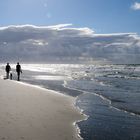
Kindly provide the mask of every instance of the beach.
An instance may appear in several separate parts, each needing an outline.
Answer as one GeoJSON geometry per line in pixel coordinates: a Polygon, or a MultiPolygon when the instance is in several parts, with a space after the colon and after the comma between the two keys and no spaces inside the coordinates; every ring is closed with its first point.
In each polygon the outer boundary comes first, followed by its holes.
{"type": "Polygon", "coordinates": [[[65,139],[71,140],[75,139],[79,139],[79,135],[83,140],[140,140],[140,101],[139,103],[140,95],[140,65],[102,65],[60,64],[22,64],[23,73],[21,75],[21,81],[17,83],[17,77],[14,64],[11,64],[13,80],[3,80],[3,77],[5,77],[4,68],[5,65],[1,64],[0,67],[1,78],[0,83],[0,135],[0,139],[4,139],[15,140],[20,139],[35,140],[50,139],[54,140],[65,139]]]}
{"type": "Polygon", "coordinates": [[[6,80],[0,79],[0,135],[0,139],[5,140],[18,140],[22,139],[27,140],[76,140],[80,139],[78,135],[78,129],[74,126],[74,122],[84,119],[84,117],[74,105],[75,99],[74,97],[63,95],[53,91],[37,87],[11,80],[6,80]]]}

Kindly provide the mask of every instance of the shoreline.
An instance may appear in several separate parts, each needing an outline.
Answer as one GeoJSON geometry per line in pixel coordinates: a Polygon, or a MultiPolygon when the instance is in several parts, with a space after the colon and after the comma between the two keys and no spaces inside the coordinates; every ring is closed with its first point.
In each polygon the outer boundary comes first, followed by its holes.
{"type": "MultiPolygon", "coordinates": [[[[81,134],[81,131],[77,124],[78,123],[82,121],[85,121],[90,117],[82,112],[85,111],[81,109],[76,105],[76,101],[78,97],[79,96],[73,97],[75,96],[69,96],[71,95],[61,93],[61,92],[45,88],[38,85],[34,85],[29,83],[20,81],[12,80],[13,81],[19,83],[17,84],[22,84],[23,85],[32,87],[40,89],[40,90],[49,91],[59,95],[60,96],[72,97],[74,99],[72,103],[72,107],[78,111],[83,117],[82,119],[77,120],[72,123],[76,130],[76,133],[79,139],[79,140],[83,140],[83,139],[80,134],[81,134]]],[[[69,88],[68,86],[67,88],[69,88]]],[[[84,92],[83,93],[84,95],[84,92]]]]}
{"type": "MultiPolygon", "coordinates": [[[[77,120],[72,123],[76,130],[76,133],[79,139],[79,140],[83,140],[83,139],[80,134],[81,134],[81,131],[77,124],[78,123],[82,121],[85,121],[90,117],[82,112],[85,111],[81,109],[76,105],[76,101],[78,97],[79,96],[73,97],[75,96],[69,96],[71,95],[61,93],[61,92],[45,88],[38,85],[34,85],[29,83],[20,81],[12,80],[13,81],[26,86],[30,86],[36,88],[47,91],[50,91],[61,96],[71,97],[75,99],[74,100],[72,103],[72,107],[78,111],[83,117],[82,119],[77,120]]],[[[67,88],[69,88],[68,86],[67,88]]],[[[83,93],[84,95],[84,92],[83,93]]]]}
{"type": "MultiPolygon", "coordinates": [[[[84,140],[83,139],[80,134],[81,134],[81,132],[80,128],[79,128],[77,123],[79,123],[83,121],[85,121],[90,117],[84,113],[82,112],[85,111],[76,105],[76,101],[79,96],[71,96],[67,94],[64,94],[58,91],[53,90],[42,87],[41,86],[32,84],[25,82],[13,80],[15,82],[19,82],[17,83],[21,84],[37,88],[42,90],[49,91],[50,91],[61,96],[71,97],[75,99],[74,100],[72,103],[73,108],[77,110],[83,117],[82,119],[77,120],[72,123],[76,130],[77,135],[80,140],[84,140]]],[[[85,93],[85,92],[80,90],[79,91],[83,92],[84,95],[85,93]]],[[[70,89],[72,88],[66,87],[70,89]]],[[[64,85],[63,85],[64,87],[66,86],[64,85]]]]}
{"type": "MultiPolygon", "coordinates": [[[[63,101],[66,106],[64,106],[68,108],[71,110],[67,111],[61,107],[60,109],[67,114],[67,113],[71,113],[69,114],[72,115],[70,119],[71,120],[71,124],[69,121],[69,127],[71,126],[71,128],[67,128],[67,129],[71,129],[69,130],[73,131],[68,133],[73,133],[72,136],[72,138],[70,138],[70,134],[67,138],[68,139],[76,139],[74,140],[83,139],[80,136],[80,132],[78,126],[77,127],[76,123],[85,119],[85,118],[84,114],[80,111],[78,107],[75,106],[75,102],[76,98],[66,95],[59,93],[55,91],[46,89],[39,86],[34,85],[22,82],[18,82],[13,80],[4,80],[0,79],[0,88],[4,82],[6,85],[7,83],[8,89],[10,84],[10,89],[12,92],[13,88],[17,88],[22,94],[22,96],[26,96],[24,95],[23,95],[25,91],[28,92],[24,89],[28,87],[31,90],[37,93],[34,94],[37,94],[39,96],[45,96],[53,99],[54,100],[58,100],[59,97],[61,101],[63,101]],[[66,103],[69,102],[69,104],[66,103]],[[75,116],[75,118],[72,117],[75,116]],[[57,96],[57,99],[56,98],[57,96]]],[[[67,116],[63,115],[64,119],[65,119],[70,116],[67,116]]],[[[57,112],[60,114],[56,117],[60,117],[61,116],[60,112],[57,112]]],[[[9,90],[7,89],[2,89],[2,92],[6,90],[9,90]]],[[[31,96],[33,97],[33,92],[28,94],[32,94],[31,96]]],[[[53,103],[55,102],[51,102],[51,105],[55,104],[53,103]]],[[[65,138],[61,137],[60,139],[62,140],[65,138]]],[[[44,140],[45,139],[40,139],[40,140],[44,140]]],[[[57,109],[57,108],[58,107],[54,108],[57,109]]],[[[61,123],[64,121],[60,120],[62,121],[61,123]]],[[[63,134],[62,134],[60,135],[65,135],[63,134]]],[[[26,139],[25,136],[24,139],[26,139]]],[[[16,95],[18,94],[17,92],[16,95]]],[[[26,94],[27,97],[27,92],[26,94]]],[[[34,100],[33,103],[34,105],[34,100]]],[[[23,108],[23,103],[22,106],[23,108]]],[[[56,138],[59,139],[58,137],[56,138]]],[[[23,113],[25,113],[24,111],[23,113]]],[[[57,115],[56,113],[55,115],[57,115]]],[[[58,118],[60,119],[62,118],[58,118]]],[[[56,123],[58,123],[57,121],[56,123]]],[[[59,133],[61,133],[60,131],[59,133]]],[[[48,138],[44,138],[46,139],[48,138]]],[[[47,110],[46,111],[47,113],[47,110]]],[[[1,127],[0,129],[1,130],[1,127]]],[[[1,132],[0,133],[1,135],[1,132]]]]}

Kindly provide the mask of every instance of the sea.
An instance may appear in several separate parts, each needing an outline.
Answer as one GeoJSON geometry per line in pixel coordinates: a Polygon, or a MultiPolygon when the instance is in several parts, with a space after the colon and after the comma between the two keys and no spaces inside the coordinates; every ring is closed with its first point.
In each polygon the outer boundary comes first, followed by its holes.
{"type": "MultiPolygon", "coordinates": [[[[45,88],[59,92],[59,93],[71,96],[76,97],[75,106],[81,110],[83,114],[87,115],[87,119],[80,121],[76,123],[80,131],[80,137],[84,140],[140,140],[140,65],[136,64],[97,64],[93,65],[83,64],[23,64],[21,65],[23,73],[21,75],[21,81],[27,83],[45,88]]],[[[13,75],[13,79],[16,80],[15,65],[11,65],[13,75]]],[[[0,68],[4,70],[4,65],[2,64],[0,68]]]]}

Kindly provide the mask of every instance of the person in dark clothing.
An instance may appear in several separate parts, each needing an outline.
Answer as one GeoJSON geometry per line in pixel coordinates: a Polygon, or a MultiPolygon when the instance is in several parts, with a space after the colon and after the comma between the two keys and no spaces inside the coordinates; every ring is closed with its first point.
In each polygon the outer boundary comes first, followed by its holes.
{"type": "Polygon", "coordinates": [[[8,62],[5,68],[6,74],[6,79],[9,79],[9,74],[11,70],[11,68],[9,64],[8,62]]]}
{"type": "Polygon", "coordinates": [[[19,61],[16,66],[16,70],[18,78],[17,79],[19,82],[20,80],[20,73],[22,73],[21,67],[19,63],[19,61]]]}

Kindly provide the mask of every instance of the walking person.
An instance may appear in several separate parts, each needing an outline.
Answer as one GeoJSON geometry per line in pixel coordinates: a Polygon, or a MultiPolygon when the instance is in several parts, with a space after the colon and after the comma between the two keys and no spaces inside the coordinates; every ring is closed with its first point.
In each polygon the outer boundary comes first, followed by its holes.
{"type": "Polygon", "coordinates": [[[20,80],[20,73],[22,73],[21,67],[19,63],[19,61],[16,66],[16,70],[18,78],[17,79],[19,82],[20,80]]]}
{"type": "Polygon", "coordinates": [[[5,68],[6,74],[6,79],[9,79],[9,74],[11,70],[11,68],[9,64],[8,62],[5,68]]]}

